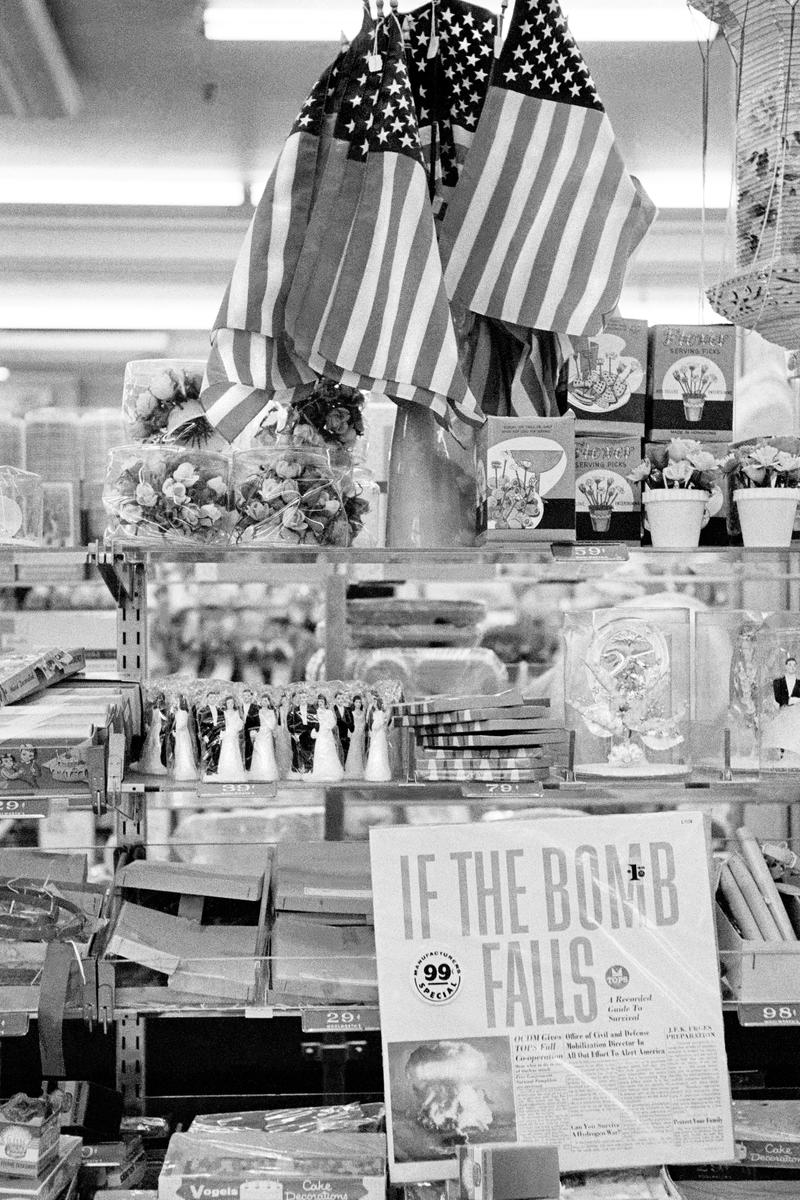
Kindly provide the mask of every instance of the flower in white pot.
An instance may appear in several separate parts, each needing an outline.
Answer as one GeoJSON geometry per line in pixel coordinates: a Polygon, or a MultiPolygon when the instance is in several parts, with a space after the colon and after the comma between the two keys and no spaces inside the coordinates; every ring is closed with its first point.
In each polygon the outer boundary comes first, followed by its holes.
{"type": "Polygon", "coordinates": [[[633,482],[642,482],[646,527],[650,530],[653,546],[659,548],[683,549],[697,546],[701,530],[711,517],[721,510],[723,499],[718,480],[720,465],[716,457],[692,439],[673,439],[667,445],[650,447],[650,455],[627,477],[633,482]]]}
{"type": "Polygon", "coordinates": [[[791,541],[800,493],[800,438],[781,437],[773,439],[764,438],[734,447],[721,465],[730,478],[744,544],[748,547],[786,547],[791,541]]]}

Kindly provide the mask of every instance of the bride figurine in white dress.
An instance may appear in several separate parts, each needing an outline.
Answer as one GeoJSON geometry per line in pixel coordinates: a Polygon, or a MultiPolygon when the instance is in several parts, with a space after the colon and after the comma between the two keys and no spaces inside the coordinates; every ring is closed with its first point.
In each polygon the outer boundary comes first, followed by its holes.
{"type": "Polygon", "coordinates": [[[253,750],[249,772],[249,779],[256,781],[271,782],[279,780],[280,776],[275,750],[275,732],[278,724],[277,715],[269,696],[266,692],[261,698],[259,709],[259,727],[252,731],[252,742],[253,750]]]}
{"type": "Polygon", "coordinates": [[[220,751],[215,781],[220,782],[245,782],[248,778],[243,762],[241,736],[244,725],[244,721],[237,707],[233,695],[228,695],[225,699],[223,713],[223,728],[220,739],[220,751]]]}
{"type": "Polygon", "coordinates": [[[167,769],[162,760],[163,741],[165,721],[165,711],[166,701],[163,693],[159,693],[153,702],[148,730],[139,759],[138,768],[140,772],[148,774],[159,775],[167,775],[167,769]]]}
{"type": "Polygon", "coordinates": [[[175,779],[181,781],[196,780],[198,776],[198,769],[193,736],[190,724],[189,706],[185,696],[181,695],[173,712],[174,751],[170,774],[175,779]]]}
{"type": "Polygon", "coordinates": [[[364,769],[366,716],[363,699],[359,693],[353,696],[352,706],[353,728],[350,734],[350,740],[345,765],[345,777],[349,779],[364,779],[364,769]]]}
{"type": "Polygon", "coordinates": [[[388,735],[388,715],[383,706],[382,700],[377,697],[371,718],[370,727],[370,738],[364,777],[366,781],[375,782],[387,782],[391,780],[392,774],[389,758],[388,735]]]}
{"type": "Polygon", "coordinates": [[[334,734],[336,727],[336,716],[330,708],[326,697],[321,693],[317,699],[317,714],[318,728],[312,730],[312,736],[315,740],[313,764],[309,779],[332,782],[343,779],[344,772],[334,734]]]}

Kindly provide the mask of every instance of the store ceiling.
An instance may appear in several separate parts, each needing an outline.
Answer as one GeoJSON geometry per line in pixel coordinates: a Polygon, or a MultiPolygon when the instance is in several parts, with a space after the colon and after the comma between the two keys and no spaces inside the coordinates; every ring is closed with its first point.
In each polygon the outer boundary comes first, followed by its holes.
{"type": "MultiPolygon", "coordinates": [[[[0,116],[0,151],[6,171],[48,169],[48,173],[119,170],[229,173],[247,181],[267,171],[308,89],[337,48],[315,43],[289,44],[206,42],[200,33],[200,5],[192,0],[46,0],[48,8],[79,87],[84,106],[75,117],[54,118],[0,116]]],[[[696,44],[591,44],[583,48],[630,167],[646,179],[649,173],[699,174],[701,135],[701,54],[696,44]]],[[[727,172],[732,152],[732,71],[728,52],[720,42],[712,54],[709,156],[710,175],[727,172]]]]}

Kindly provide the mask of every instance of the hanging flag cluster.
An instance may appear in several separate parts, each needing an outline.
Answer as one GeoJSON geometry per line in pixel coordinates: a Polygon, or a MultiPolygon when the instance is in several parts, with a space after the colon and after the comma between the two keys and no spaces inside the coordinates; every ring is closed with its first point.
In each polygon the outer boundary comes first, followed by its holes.
{"type": "Polygon", "coordinates": [[[627,262],[656,214],[651,202],[625,168],[597,92],[556,0],[517,0],[502,52],[494,58],[497,19],[489,10],[462,0],[430,0],[399,23],[394,13],[374,25],[367,14],[360,33],[317,83],[300,112],[253,217],[215,324],[203,401],[209,423],[231,442],[272,398],[286,402],[324,377],[426,406],[441,424],[482,422],[482,411],[526,415],[551,412],[557,375],[576,338],[596,334],[618,302],[627,262]]]}

